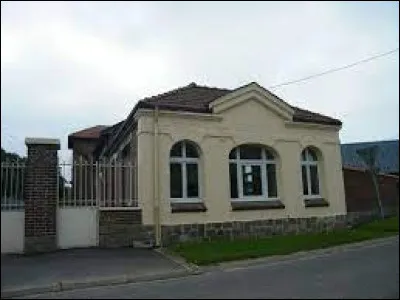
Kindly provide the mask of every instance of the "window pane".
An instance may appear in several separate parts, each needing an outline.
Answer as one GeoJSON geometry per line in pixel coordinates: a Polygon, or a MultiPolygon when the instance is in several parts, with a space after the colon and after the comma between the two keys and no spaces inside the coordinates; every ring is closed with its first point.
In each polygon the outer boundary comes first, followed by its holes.
{"type": "Polygon", "coordinates": [[[275,159],[274,158],[274,156],[272,152],[266,149],[265,148],[266,158],[266,159],[271,160],[275,159]]]}
{"type": "Polygon", "coordinates": [[[268,197],[272,198],[273,197],[277,197],[277,189],[276,172],[276,168],[275,164],[267,164],[267,174],[268,192],[268,197]]]}
{"type": "Polygon", "coordinates": [[[261,170],[261,166],[255,165],[251,166],[242,166],[243,186],[243,195],[246,196],[257,196],[262,195],[262,189],[261,170]]]}
{"type": "Polygon", "coordinates": [[[191,163],[186,165],[187,185],[187,197],[190,198],[195,198],[199,197],[198,188],[198,165],[194,163],[191,163]]]}
{"type": "Polygon", "coordinates": [[[229,164],[230,182],[230,186],[231,198],[238,198],[238,191],[237,172],[237,166],[235,163],[231,163],[229,164]]]}
{"type": "Polygon", "coordinates": [[[199,156],[196,148],[193,144],[189,143],[185,143],[186,149],[186,157],[194,158],[198,158],[199,156]]]}
{"type": "Polygon", "coordinates": [[[306,166],[302,166],[302,177],[303,191],[303,195],[308,195],[308,186],[307,177],[306,166]]]}
{"type": "Polygon", "coordinates": [[[311,161],[317,161],[317,157],[315,151],[311,150],[313,149],[308,148],[308,160],[311,161]]]}
{"type": "Polygon", "coordinates": [[[319,195],[319,186],[318,173],[317,166],[310,166],[310,170],[311,184],[311,194],[314,195],[319,195]]]}
{"type": "Polygon", "coordinates": [[[170,166],[170,188],[171,198],[182,198],[182,165],[178,163],[171,163],[170,166]]]}
{"type": "Polygon", "coordinates": [[[240,149],[240,158],[243,159],[261,159],[261,149],[259,146],[243,145],[245,146],[240,146],[239,151],[240,149]]]}
{"type": "Polygon", "coordinates": [[[173,157],[182,157],[182,142],[179,142],[175,144],[172,148],[170,152],[170,156],[173,157]]]}
{"type": "Polygon", "coordinates": [[[306,152],[304,149],[301,154],[301,159],[302,161],[306,161],[306,152]]]}
{"type": "Polygon", "coordinates": [[[236,154],[237,148],[235,148],[230,152],[229,157],[229,159],[236,159],[236,154]]]}

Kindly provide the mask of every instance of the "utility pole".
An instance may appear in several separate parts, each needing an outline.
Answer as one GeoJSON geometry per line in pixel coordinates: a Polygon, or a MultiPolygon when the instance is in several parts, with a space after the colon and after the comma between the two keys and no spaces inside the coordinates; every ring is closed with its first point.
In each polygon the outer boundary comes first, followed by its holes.
{"type": "Polygon", "coordinates": [[[376,164],[378,153],[379,149],[377,145],[373,146],[356,150],[356,152],[358,155],[364,162],[367,166],[372,178],[375,190],[375,194],[378,204],[380,210],[381,218],[384,219],[384,213],[383,208],[380,197],[379,185],[378,180],[379,168],[376,164]]]}

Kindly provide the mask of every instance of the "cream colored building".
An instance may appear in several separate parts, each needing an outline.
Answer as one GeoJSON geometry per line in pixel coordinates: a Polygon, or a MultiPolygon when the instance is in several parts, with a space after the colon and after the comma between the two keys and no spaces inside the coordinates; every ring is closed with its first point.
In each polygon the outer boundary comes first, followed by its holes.
{"type": "MultiPolygon", "coordinates": [[[[179,233],[173,235],[205,236],[213,230],[224,234],[235,235],[245,227],[238,227],[234,224],[245,223],[253,224],[248,228],[258,234],[267,233],[270,223],[284,227],[292,221],[300,229],[303,219],[324,220],[318,229],[325,228],[327,223],[333,226],[346,215],[346,210],[339,137],[341,121],[298,108],[290,105],[256,83],[251,83],[233,90],[210,88],[193,84],[159,95],[139,101],[108,145],[102,145],[101,156],[117,157],[129,145],[137,170],[137,196],[142,215],[142,225],[154,226],[155,238],[158,244],[178,228],[179,233]]],[[[288,231],[300,231],[289,227],[288,231]]]]}

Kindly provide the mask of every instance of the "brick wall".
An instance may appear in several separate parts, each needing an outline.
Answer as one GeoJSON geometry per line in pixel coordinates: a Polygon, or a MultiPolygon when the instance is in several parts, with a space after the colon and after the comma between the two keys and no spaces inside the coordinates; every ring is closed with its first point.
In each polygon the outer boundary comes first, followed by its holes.
{"type": "Polygon", "coordinates": [[[146,226],[142,225],[142,210],[99,210],[99,247],[109,248],[116,247],[123,247],[132,246],[136,243],[141,243],[149,245],[154,245],[154,233],[153,226],[146,226]]]}
{"type": "Polygon", "coordinates": [[[52,251],[57,248],[56,229],[56,214],[57,205],[56,203],[58,190],[57,183],[57,167],[58,163],[57,150],[59,150],[59,140],[37,139],[27,139],[26,142],[28,149],[28,155],[25,172],[24,189],[25,211],[25,234],[24,251],[27,253],[52,251]]]}
{"type": "MultiPolygon", "coordinates": [[[[343,168],[343,172],[346,198],[347,212],[359,212],[378,211],[379,209],[375,195],[374,185],[370,174],[361,170],[343,168]]],[[[399,180],[398,177],[392,176],[380,175],[378,180],[380,193],[382,204],[386,213],[390,213],[398,210],[399,198],[399,188],[398,184],[399,180]]]]}

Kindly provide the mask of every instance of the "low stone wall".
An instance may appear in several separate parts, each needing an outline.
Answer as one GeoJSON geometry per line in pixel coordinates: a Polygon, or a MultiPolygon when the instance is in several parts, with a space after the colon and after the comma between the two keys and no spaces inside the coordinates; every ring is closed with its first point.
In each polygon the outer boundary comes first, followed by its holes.
{"type": "MultiPolygon", "coordinates": [[[[333,230],[356,226],[373,220],[379,218],[379,214],[373,210],[368,212],[351,212],[346,215],[340,215],[324,217],[298,218],[272,219],[267,220],[243,221],[197,224],[186,224],[166,226],[162,225],[162,247],[179,242],[192,241],[210,239],[217,237],[224,237],[232,239],[243,237],[264,237],[276,235],[285,235],[318,232],[328,232],[333,230]]],[[[99,225],[99,247],[109,248],[118,247],[131,247],[140,244],[150,246],[154,246],[154,226],[150,226],[142,225],[142,214],[141,210],[110,210],[108,211],[100,211],[99,225]]]]}
{"type": "MultiPolygon", "coordinates": [[[[374,211],[368,211],[352,212],[348,212],[346,216],[348,226],[356,226],[373,221],[374,220],[380,219],[381,217],[380,211],[376,210],[374,211]]],[[[396,210],[390,209],[392,210],[387,209],[389,210],[384,210],[385,219],[386,218],[398,215],[398,211],[396,210]]]]}
{"type": "Polygon", "coordinates": [[[146,226],[142,225],[142,210],[99,210],[99,247],[105,248],[126,247],[130,246],[131,247],[138,243],[149,245],[154,245],[154,226],[146,226]]]}
{"type": "Polygon", "coordinates": [[[359,225],[370,222],[379,217],[379,212],[377,211],[365,211],[367,212],[361,211],[363,212],[348,212],[346,217],[348,226],[350,227],[359,225]]]}
{"type": "Polygon", "coordinates": [[[311,232],[326,232],[335,229],[344,228],[349,225],[346,215],[338,215],[334,216],[324,217],[319,218],[315,217],[307,218],[290,218],[270,220],[245,221],[241,221],[218,223],[194,224],[188,224],[168,226],[162,226],[162,238],[163,246],[178,242],[191,240],[210,239],[214,237],[227,237],[232,239],[236,237],[263,237],[275,235],[297,234],[311,232]]]}

